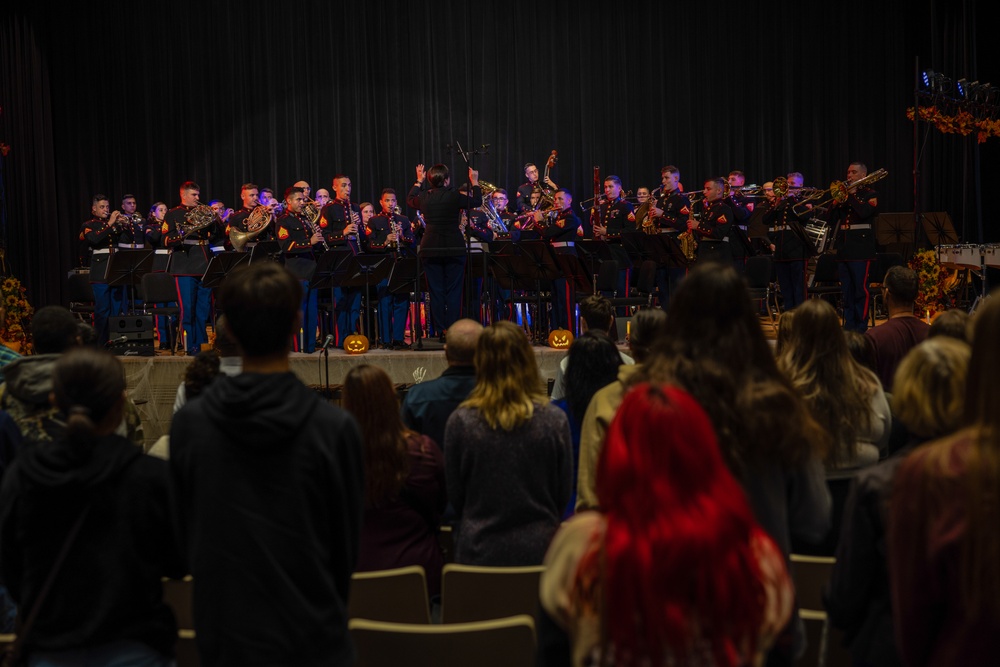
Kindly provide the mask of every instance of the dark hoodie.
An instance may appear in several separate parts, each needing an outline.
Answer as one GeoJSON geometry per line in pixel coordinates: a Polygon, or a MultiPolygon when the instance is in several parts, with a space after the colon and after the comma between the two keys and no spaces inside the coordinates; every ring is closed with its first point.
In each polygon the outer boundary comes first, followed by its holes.
{"type": "Polygon", "coordinates": [[[290,372],[274,374],[246,373],[213,381],[199,400],[186,404],[174,417],[170,437],[170,465],[177,500],[180,535],[195,583],[193,604],[198,646],[203,665],[353,665],[353,652],[347,631],[347,603],[350,580],[357,558],[364,489],[361,438],[356,422],[345,412],[323,401],[290,372]]]}
{"type": "Polygon", "coordinates": [[[92,448],[73,446],[63,440],[34,442],[24,447],[4,476],[0,498],[0,570],[5,583],[24,613],[31,609],[73,525],[86,507],[91,508],[46,600],[25,650],[57,651],[97,646],[112,641],[126,639],[141,641],[166,656],[172,656],[177,629],[171,612],[162,602],[161,577],[183,575],[170,528],[167,467],[164,461],[145,456],[125,438],[112,435],[98,439],[92,448]]]}

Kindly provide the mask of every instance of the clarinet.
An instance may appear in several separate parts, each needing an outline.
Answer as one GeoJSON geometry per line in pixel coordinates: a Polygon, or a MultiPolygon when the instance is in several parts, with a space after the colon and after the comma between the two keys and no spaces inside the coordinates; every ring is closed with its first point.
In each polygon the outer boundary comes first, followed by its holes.
{"type": "MultiPolygon", "coordinates": [[[[355,256],[360,250],[360,246],[357,233],[349,233],[344,236],[348,240],[348,244],[355,256]]],[[[355,215],[351,207],[350,195],[347,195],[346,200],[346,210],[347,216],[345,220],[345,226],[352,223],[357,224],[361,223],[359,219],[357,223],[355,223],[355,215]]]]}

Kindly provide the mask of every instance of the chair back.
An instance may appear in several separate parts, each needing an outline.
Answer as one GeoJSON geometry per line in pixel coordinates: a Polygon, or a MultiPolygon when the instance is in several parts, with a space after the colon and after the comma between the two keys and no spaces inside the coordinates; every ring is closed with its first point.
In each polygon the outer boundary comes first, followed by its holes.
{"type": "Polygon", "coordinates": [[[422,566],[410,566],[397,569],[367,572],[356,572],[352,577],[348,614],[350,618],[361,618],[378,621],[395,623],[430,624],[430,617],[425,572],[422,566]]]}
{"type": "Polygon", "coordinates": [[[406,665],[410,667],[453,667],[473,665],[480,667],[530,667],[534,662],[536,640],[533,620],[530,616],[521,615],[512,617],[482,622],[432,625],[387,623],[354,618],[348,624],[358,656],[357,667],[382,667],[386,665],[406,665]]]}
{"type": "Polygon", "coordinates": [[[481,567],[447,563],[443,569],[442,582],[441,618],[443,623],[470,622],[524,614],[536,617],[539,605],[539,582],[544,566],[514,567],[481,567]]]}
{"type": "Polygon", "coordinates": [[[748,286],[752,289],[758,289],[767,288],[771,282],[772,270],[772,261],[771,257],[764,255],[759,255],[747,258],[745,269],[745,275],[748,282],[748,286]]]}

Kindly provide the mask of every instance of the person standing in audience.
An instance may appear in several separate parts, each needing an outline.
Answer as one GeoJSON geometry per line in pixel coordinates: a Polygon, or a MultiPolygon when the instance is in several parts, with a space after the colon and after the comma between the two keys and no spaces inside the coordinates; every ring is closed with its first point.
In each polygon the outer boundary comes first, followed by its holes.
{"type": "Polygon", "coordinates": [[[511,322],[501,321],[485,329],[479,337],[475,355],[477,382],[470,395],[449,418],[445,433],[445,454],[448,494],[457,516],[455,528],[455,561],[463,564],[491,566],[540,565],[572,492],[572,445],[569,425],[564,412],[548,403],[534,354],[524,332],[511,322]]]}
{"type": "Polygon", "coordinates": [[[364,443],[365,477],[365,506],[357,571],[372,571],[419,565],[424,568],[429,596],[439,595],[443,556],[437,536],[446,502],[444,460],[440,447],[428,437],[406,428],[395,408],[399,400],[389,374],[377,367],[364,364],[350,370],[344,380],[343,405],[358,421],[364,443]]]}
{"type": "Polygon", "coordinates": [[[196,582],[192,601],[201,664],[224,665],[279,664],[310,666],[353,664],[354,655],[347,627],[347,600],[358,551],[363,505],[364,472],[361,436],[356,422],[344,411],[322,400],[289,370],[290,342],[299,329],[300,284],[288,270],[274,263],[258,263],[230,273],[219,290],[219,305],[243,358],[243,374],[217,378],[198,399],[185,405],[172,420],[170,461],[178,530],[187,564],[196,582]]]}
{"type": "Polygon", "coordinates": [[[873,344],[876,369],[877,374],[886,392],[893,392],[893,379],[897,366],[911,349],[927,338],[931,326],[913,313],[919,287],[918,276],[912,269],[902,266],[893,266],[887,271],[882,284],[883,297],[888,313],[888,320],[884,323],[863,333],[873,344]]]}
{"type": "Polygon", "coordinates": [[[914,666],[979,666],[996,665],[1000,646],[1000,522],[1000,395],[994,386],[1000,373],[1000,298],[995,292],[976,313],[973,322],[973,341],[966,386],[962,431],[918,448],[899,465],[893,486],[889,512],[888,558],[897,645],[904,664],[914,666]]]}
{"type": "Polygon", "coordinates": [[[629,349],[634,359],[633,364],[624,363],[619,366],[617,378],[594,394],[582,418],[576,491],[576,511],[597,508],[596,481],[597,467],[606,432],[627,390],[628,381],[646,359],[653,345],[666,331],[666,312],[661,309],[644,308],[638,312],[632,321],[631,333],[628,338],[629,349]]]}
{"type": "Polygon", "coordinates": [[[468,396],[476,384],[474,357],[479,337],[484,329],[480,323],[470,319],[461,319],[454,323],[448,332],[444,351],[448,366],[439,378],[416,384],[409,389],[402,403],[401,413],[404,424],[410,429],[428,436],[437,443],[444,443],[445,426],[452,413],[468,396]]]}
{"type": "Polygon", "coordinates": [[[956,432],[961,422],[970,349],[967,344],[949,339],[927,340],[911,350],[897,369],[892,403],[894,416],[903,422],[910,436],[907,445],[885,461],[858,473],[847,499],[835,563],[824,601],[831,623],[842,631],[856,665],[875,665],[889,667],[902,664],[894,640],[888,569],[886,559],[887,518],[893,479],[903,459],[924,442],[956,432]]]}
{"type": "Polygon", "coordinates": [[[38,614],[22,649],[30,665],[137,665],[163,667],[175,664],[172,658],[178,631],[172,614],[162,599],[162,576],[181,577],[184,572],[171,524],[166,463],[145,455],[129,441],[114,432],[122,420],[126,404],[124,367],[116,358],[103,351],[79,348],[59,357],[52,369],[52,401],[66,427],[55,439],[28,442],[6,472],[0,492],[0,576],[24,615],[38,614]],[[46,584],[53,571],[56,577],[46,593],[46,584]],[[64,549],[66,558],[57,565],[64,549]]]}
{"type": "Polygon", "coordinates": [[[932,322],[928,331],[927,337],[932,338],[938,336],[944,336],[954,338],[963,342],[970,343],[970,317],[968,313],[963,310],[957,308],[953,308],[940,313],[932,322]]]}
{"type": "MultiPolygon", "coordinates": [[[[615,323],[614,318],[614,308],[609,299],[599,294],[594,294],[583,299],[579,304],[581,335],[589,331],[593,331],[603,333],[613,340],[611,330],[615,323]]],[[[566,379],[569,363],[569,354],[560,361],[550,398],[554,401],[564,398],[567,390],[566,379]]],[[[632,357],[620,351],[620,364],[632,366],[635,362],[632,357]]]]}
{"type": "Polygon", "coordinates": [[[601,457],[597,487],[602,511],[580,513],[562,525],[547,554],[539,588],[542,608],[539,643],[548,656],[550,619],[569,634],[569,655],[550,664],[595,665],[758,665],[792,613],[794,595],[781,550],[755,520],[745,493],[725,464],[707,414],[690,395],[677,387],[639,384],[626,396],[612,424],[601,457]]]}
{"type": "Polygon", "coordinates": [[[559,399],[553,399],[553,404],[566,412],[571,431],[573,447],[573,494],[564,516],[568,516],[573,513],[576,501],[576,489],[581,431],[583,419],[592,398],[599,390],[615,381],[622,363],[621,354],[612,340],[602,331],[596,329],[585,332],[571,344],[567,358],[570,362],[567,367],[565,396],[559,399]]]}
{"type": "MultiPolygon", "coordinates": [[[[820,542],[829,531],[831,500],[825,483],[822,459],[831,439],[809,412],[808,405],[778,368],[762,330],[743,278],[730,265],[708,264],[695,268],[682,283],[669,307],[665,333],[654,344],[654,349],[628,384],[643,382],[676,384],[691,394],[708,414],[716,433],[724,459],[745,490],[757,520],[787,557],[793,538],[812,543],[820,542]]],[[[790,664],[804,649],[804,630],[796,614],[769,653],[769,664],[790,664]]]]}

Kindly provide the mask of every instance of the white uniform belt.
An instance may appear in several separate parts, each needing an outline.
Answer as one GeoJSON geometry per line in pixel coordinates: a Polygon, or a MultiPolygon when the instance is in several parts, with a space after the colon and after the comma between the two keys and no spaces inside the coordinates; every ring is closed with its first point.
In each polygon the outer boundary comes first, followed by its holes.
{"type": "Polygon", "coordinates": [[[110,248],[101,248],[99,249],[94,249],[92,250],[92,254],[109,254],[111,250],[110,248]]]}
{"type": "Polygon", "coordinates": [[[118,246],[119,248],[134,249],[141,249],[145,247],[144,244],[126,243],[119,243],[118,246]]]}
{"type": "Polygon", "coordinates": [[[226,251],[224,246],[211,246],[210,248],[212,252],[217,253],[226,251]]]}
{"type": "Polygon", "coordinates": [[[845,225],[845,230],[860,229],[871,229],[873,226],[869,223],[863,223],[859,224],[849,224],[845,225]]]}
{"type": "Polygon", "coordinates": [[[202,239],[184,239],[182,244],[189,245],[196,245],[200,246],[204,245],[208,245],[209,241],[202,239]]]}
{"type": "Polygon", "coordinates": [[[571,247],[575,246],[575,242],[571,241],[565,242],[553,242],[551,247],[571,247]]]}
{"type": "Polygon", "coordinates": [[[160,255],[169,255],[171,251],[170,249],[162,248],[158,249],[154,249],[154,253],[160,255]]]}

